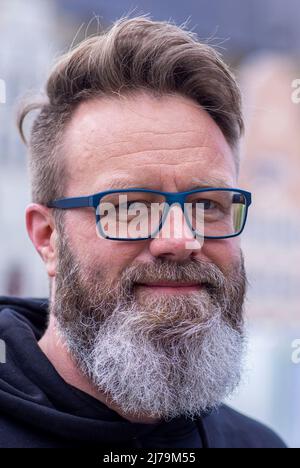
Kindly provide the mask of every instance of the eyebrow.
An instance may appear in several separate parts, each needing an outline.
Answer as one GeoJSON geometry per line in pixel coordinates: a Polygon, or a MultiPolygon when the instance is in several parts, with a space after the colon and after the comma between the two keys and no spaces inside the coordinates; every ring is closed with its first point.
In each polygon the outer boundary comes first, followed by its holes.
{"type": "Polygon", "coordinates": [[[146,188],[148,187],[143,187],[137,183],[132,179],[124,177],[120,177],[118,178],[114,178],[110,180],[109,179],[105,181],[105,185],[103,189],[102,188],[103,191],[113,189],[127,189],[137,187],[142,188],[146,188]]]}
{"type": "Polygon", "coordinates": [[[228,184],[225,180],[213,177],[205,178],[203,178],[193,177],[191,183],[188,185],[192,188],[198,189],[205,188],[215,188],[213,187],[220,188],[232,188],[232,185],[228,184]]]}
{"type": "MultiPolygon", "coordinates": [[[[137,182],[132,179],[124,177],[116,177],[110,180],[109,179],[105,181],[105,186],[100,190],[102,191],[118,189],[127,189],[134,188],[149,189],[149,184],[142,184],[137,182]]],[[[217,178],[211,177],[207,178],[203,178],[193,177],[191,181],[185,191],[197,189],[218,187],[221,188],[231,188],[233,187],[224,180],[217,178]]]]}

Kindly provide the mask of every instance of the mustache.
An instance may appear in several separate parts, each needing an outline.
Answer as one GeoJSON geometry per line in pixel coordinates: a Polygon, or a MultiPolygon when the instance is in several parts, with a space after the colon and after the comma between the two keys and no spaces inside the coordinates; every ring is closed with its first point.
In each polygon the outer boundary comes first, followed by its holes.
{"type": "Polygon", "coordinates": [[[226,276],[216,265],[210,262],[196,259],[185,264],[180,264],[167,260],[158,259],[154,262],[150,263],[145,263],[133,264],[121,273],[118,283],[123,285],[124,288],[131,289],[138,283],[148,283],[160,281],[171,281],[183,283],[197,283],[207,287],[208,288],[219,289],[223,287],[226,282],[226,276]]]}

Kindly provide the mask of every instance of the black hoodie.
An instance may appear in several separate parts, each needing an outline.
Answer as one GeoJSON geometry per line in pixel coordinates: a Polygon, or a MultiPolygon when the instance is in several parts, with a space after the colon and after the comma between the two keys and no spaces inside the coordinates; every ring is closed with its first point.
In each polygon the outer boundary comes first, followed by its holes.
{"type": "Polygon", "coordinates": [[[0,448],[12,447],[17,448],[77,447],[112,448],[193,448],[197,447],[220,448],[226,447],[237,448],[256,448],[260,447],[283,448],[284,444],[273,432],[259,423],[248,418],[225,406],[193,421],[185,418],[179,418],[157,424],[139,424],[131,423],[89,395],[66,383],[58,374],[37,344],[46,327],[48,303],[46,299],[25,299],[4,297],[0,297],[0,335],[2,350],[5,342],[6,356],[6,363],[0,363],[0,448]]]}

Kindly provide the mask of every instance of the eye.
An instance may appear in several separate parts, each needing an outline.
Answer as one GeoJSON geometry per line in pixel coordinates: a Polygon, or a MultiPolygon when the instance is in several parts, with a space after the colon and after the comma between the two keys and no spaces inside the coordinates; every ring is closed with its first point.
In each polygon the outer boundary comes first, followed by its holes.
{"type": "Polygon", "coordinates": [[[218,203],[212,200],[206,199],[200,199],[196,201],[197,205],[198,203],[202,205],[205,211],[206,210],[219,209],[220,207],[218,203]]]}

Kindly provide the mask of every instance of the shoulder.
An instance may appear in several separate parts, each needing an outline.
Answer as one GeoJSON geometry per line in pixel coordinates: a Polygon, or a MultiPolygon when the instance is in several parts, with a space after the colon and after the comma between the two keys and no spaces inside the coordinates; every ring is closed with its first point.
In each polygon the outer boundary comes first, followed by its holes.
{"type": "Polygon", "coordinates": [[[9,308],[16,310],[25,310],[29,308],[35,310],[47,310],[48,306],[48,299],[46,298],[21,297],[11,296],[6,296],[0,295],[0,310],[4,309],[9,308]]]}
{"type": "Polygon", "coordinates": [[[225,405],[223,405],[203,419],[204,425],[208,439],[208,443],[213,447],[244,448],[286,448],[285,443],[271,429],[257,421],[242,414],[225,405]]]}
{"type": "Polygon", "coordinates": [[[23,298],[10,296],[0,296],[0,330],[1,334],[11,335],[16,329],[16,327],[29,328],[33,331],[36,337],[40,337],[47,325],[48,310],[49,302],[47,298],[37,298],[27,297],[23,298]]]}

